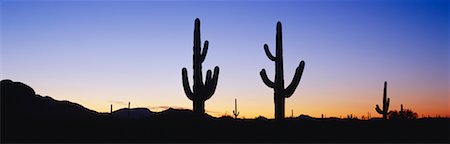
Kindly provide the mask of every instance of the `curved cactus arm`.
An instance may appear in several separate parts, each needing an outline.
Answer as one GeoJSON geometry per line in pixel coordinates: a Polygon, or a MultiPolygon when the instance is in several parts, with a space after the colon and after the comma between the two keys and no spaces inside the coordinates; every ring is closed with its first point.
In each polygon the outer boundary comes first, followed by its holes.
{"type": "Polygon", "coordinates": [[[204,91],[206,92],[205,99],[206,100],[207,100],[212,97],[212,96],[215,92],[217,85],[219,73],[219,69],[220,70],[218,66],[217,65],[214,69],[214,74],[213,74],[211,79],[207,80],[208,84],[205,84],[204,91]]]}
{"type": "Polygon", "coordinates": [[[193,100],[194,99],[194,95],[190,87],[189,80],[187,74],[187,70],[188,69],[184,68],[182,70],[182,78],[184,91],[187,96],[190,100],[193,100]]]}
{"type": "Polygon", "coordinates": [[[263,81],[268,87],[273,88],[274,88],[275,83],[270,80],[267,76],[265,69],[262,69],[260,73],[261,77],[263,81]]]}
{"type": "Polygon", "coordinates": [[[272,55],[267,44],[264,44],[264,47],[265,53],[270,60],[275,61],[275,59],[276,57],[272,55]]]}
{"type": "Polygon", "coordinates": [[[237,117],[239,114],[239,112],[238,112],[234,110],[233,109],[233,114],[237,117]]]}
{"type": "Polygon", "coordinates": [[[390,112],[386,112],[386,115],[389,115],[393,113],[393,111],[388,111],[390,112]]]}
{"type": "Polygon", "coordinates": [[[376,108],[376,110],[379,114],[383,114],[384,113],[377,104],[375,110],[376,108]]]}
{"type": "Polygon", "coordinates": [[[292,96],[300,81],[302,76],[305,64],[304,60],[303,62],[302,60],[297,68],[292,81],[289,86],[285,89],[285,97],[288,98],[291,96],[292,96]]]}
{"type": "Polygon", "coordinates": [[[204,62],[204,61],[206,57],[209,45],[209,43],[207,40],[204,42],[204,46],[200,57],[200,61],[203,62],[204,62]]]}

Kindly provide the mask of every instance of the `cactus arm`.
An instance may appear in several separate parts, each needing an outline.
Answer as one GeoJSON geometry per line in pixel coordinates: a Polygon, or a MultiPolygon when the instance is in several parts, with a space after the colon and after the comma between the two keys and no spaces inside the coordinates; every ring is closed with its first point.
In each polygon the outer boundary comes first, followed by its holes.
{"type": "Polygon", "coordinates": [[[383,114],[384,112],[380,109],[378,105],[376,105],[376,110],[379,114],[383,114]]]}
{"type": "Polygon", "coordinates": [[[190,100],[193,100],[194,98],[194,94],[191,90],[188,77],[187,74],[187,70],[188,69],[184,68],[182,70],[182,78],[184,91],[187,96],[190,100]]]}
{"type": "Polygon", "coordinates": [[[275,83],[270,80],[267,76],[265,69],[262,69],[260,73],[261,77],[263,81],[268,87],[273,88],[274,88],[275,83]]]}
{"type": "Polygon", "coordinates": [[[234,114],[236,118],[239,114],[239,112],[236,112],[234,109],[233,112],[233,116],[234,114]]]}
{"type": "Polygon", "coordinates": [[[205,86],[209,85],[210,84],[212,79],[211,76],[212,73],[211,70],[208,70],[206,75],[205,86]]]}
{"type": "Polygon", "coordinates": [[[200,56],[200,61],[203,62],[204,62],[204,61],[206,57],[209,45],[209,42],[207,40],[204,42],[204,46],[202,52],[200,56]]]}
{"type": "Polygon", "coordinates": [[[288,98],[295,92],[295,90],[297,87],[301,79],[303,72],[305,64],[304,60],[303,62],[302,60],[297,68],[293,79],[289,86],[285,89],[285,97],[288,98]]]}
{"type": "Polygon", "coordinates": [[[208,84],[205,84],[205,89],[203,90],[207,93],[206,94],[205,100],[207,100],[213,96],[211,95],[214,95],[217,85],[219,73],[220,70],[218,66],[217,65],[214,69],[214,74],[213,74],[211,79],[209,80],[208,84]]]}
{"type": "Polygon", "coordinates": [[[275,58],[271,53],[267,44],[264,44],[264,47],[265,53],[270,60],[275,61],[276,56],[275,58]]]}

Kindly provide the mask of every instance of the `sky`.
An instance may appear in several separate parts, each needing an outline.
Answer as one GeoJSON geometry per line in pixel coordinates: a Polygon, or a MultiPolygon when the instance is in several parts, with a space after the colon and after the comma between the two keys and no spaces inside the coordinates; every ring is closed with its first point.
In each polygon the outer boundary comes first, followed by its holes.
{"type": "Polygon", "coordinates": [[[449,99],[450,63],[449,54],[449,2],[436,0],[424,1],[394,1],[380,0],[358,1],[210,1],[98,1],[72,0],[68,1],[48,0],[2,0],[1,5],[1,49],[0,78],[23,82],[32,87],[38,94],[60,100],[69,100],[99,112],[109,112],[111,103],[115,109],[127,107],[127,103],[131,101],[131,107],[146,107],[154,111],[161,111],[168,107],[192,109],[192,102],[185,96],[182,85],[181,68],[186,67],[192,85],[192,54],[194,19],[201,19],[201,40],[209,40],[209,49],[203,66],[204,78],[207,70],[219,65],[220,71],[216,92],[206,103],[205,110],[213,116],[232,115],[235,97],[238,102],[239,117],[252,118],[259,116],[274,118],[273,90],[262,82],[259,72],[265,68],[270,79],[275,78],[274,63],[267,58],[262,45],[268,44],[271,51],[275,52],[276,21],[282,22],[285,86],[290,83],[300,61],[304,60],[306,64],[302,78],[293,96],[286,99],[286,116],[303,114],[318,117],[323,114],[327,117],[344,117],[348,115],[381,117],[375,110],[375,104],[382,105],[383,82],[388,81],[388,96],[391,100],[390,110],[399,110],[402,103],[405,109],[411,109],[421,116],[450,116],[449,99]]]}

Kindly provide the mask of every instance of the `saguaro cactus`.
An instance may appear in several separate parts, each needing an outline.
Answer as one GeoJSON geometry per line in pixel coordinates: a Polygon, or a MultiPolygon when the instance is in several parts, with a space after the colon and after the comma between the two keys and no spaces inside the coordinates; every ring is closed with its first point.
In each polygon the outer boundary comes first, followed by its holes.
{"type": "Polygon", "coordinates": [[[301,79],[305,64],[302,60],[296,70],[295,74],[292,81],[286,89],[284,86],[283,63],[282,44],[282,33],[281,22],[278,22],[276,29],[276,56],[272,55],[267,44],[264,45],[264,49],[266,54],[269,59],[275,62],[275,79],[273,83],[267,76],[265,69],[261,70],[260,74],[263,81],[267,86],[274,89],[275,116],[275,119],[278,120],[284,119],[285,113],[285,98],[289,98],[293,94],[301,79]]]}
{"type": "Polygon", "coordinates": [[[235,99],[235,110],[233,110],[233,114],[235,117],[236,119],[237,117],[239,114],[239,113],[237,109],[237,99],[235,99]]]}
{"type": "Polygon", "coordinates": [[[200,20],[197,18],[195,21],[194,33],[193,60],[193,72],[194,70],[193,78],[194,82],[193,86],[193,90],[191,90],[187,74],[187,69],[184,67],[182,70],[182,76],[183,86],[185,93],[190,100],[193,101],[193,111],[199,114],[203,114],[205,110],[204,109],[205,101],[212,97],[215,91],[217,84],[219,72],[219,68],[217,65],[214,69],[214,73],[213,76],[211,70],[207,70],[206,79],[203,84],[202,68],[202,64],[205,60],[208,48],[209,42],[205,40],[203,50],[201,50],[200,26],[200,20]]]}
{"type": "Polygon", "coordinates": [[[387,115],[389,114],[388,110],[390,101],[390,98],[387,98],[387,82],[385,81],[384,85],[383,100],[383,108],[382,111],[378,105],[377,103],[376,107],[377,108],[375,108],[378,113],[383,115],[383,119],[387,119],[387,115]]]}

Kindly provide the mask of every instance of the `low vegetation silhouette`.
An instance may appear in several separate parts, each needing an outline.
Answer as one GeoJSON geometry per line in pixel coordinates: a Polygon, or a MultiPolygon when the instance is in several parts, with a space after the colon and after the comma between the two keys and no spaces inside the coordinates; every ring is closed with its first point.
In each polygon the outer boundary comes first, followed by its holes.
{"type": "Polygon", "coordinates": [[[55,100],[48,96],[37,95],[32,88],[22,83],[9,80],[1,80],[1,142],[42,142],[46,143],[63,142],[143,142],[262,142],[387,142],[448,142],[448,123],[450,122],[448,118],[433,118],[405,119],[401,121],[373,118],[368,120],[331,118],[316,118],[302,114],[297,117],[287,118],[282,122],[260,116],[253,119],[243,118],[238,120],[228,116],[216,118],[207,114],[199,115],[191,110],[176,109],[170,108],[160,112],[153,112],[146,108],[125,108],[116,110],[111,113],[99,113],[72,102],[55,100]],[[379,132],[384,132],[380,136],[379,132]]]}
{"type": "Polygon", "coordinates": [[[292,81],[286,89],[284,83],[283,54],[282,35],[282,31],[281,22],[277,22],[276,31],[276,54],[274,57],[271,53],[267,44],[264,45],[264,49],[266,54],[269,59],[275,63],[275,80],[273,81],[270,80],[267,75],[265,69],[261,70],[260,74],[263,81],[266,85],[274,90],[275,117],[276,120],[280,120],[284,119],[285,115],[285,98],[292,96],[299,83],[303,73],[305,62],[302,60],[297,68],[292,81]]]}
{"type": "Polygon", "coordinates": [[[202,68],[202,64],[205,60],[208,49],[209,42],[205,40],[203,50],[201,50],[200,24],[200,20],[197,18],[195,21],[194,31],[193,62],[193,72],[194,70],[193,78],[194,82],[193,86],[193,90],[191,90],[187,73],[187,69],[185,68],[182,69],[182,79],[184,91],[186,95],[193,103],[193,111],[199,114],[203,114],[205,110],[205,101],[212,97],[215,91],[217,84],[219,72],[219,68],[217,65],[214,69],[214,74],[212,74],[211,70],[207,70],[206,79],[203,83],[202,68]]]}
{"type": "Polygon", "coordinates": [[[418,115],[418,114],[413,111],[409,109],[403,109],[403,104],[401,104],[401,106],[400,111],[395,111],[397,110],[391,111],[390,110],[388,117],[390,118],[388,119],[397,120],[402,120],[413,119],[417,119],[418,115]]]}

